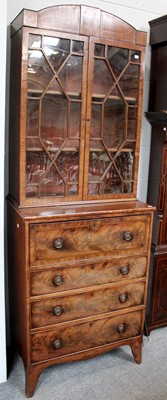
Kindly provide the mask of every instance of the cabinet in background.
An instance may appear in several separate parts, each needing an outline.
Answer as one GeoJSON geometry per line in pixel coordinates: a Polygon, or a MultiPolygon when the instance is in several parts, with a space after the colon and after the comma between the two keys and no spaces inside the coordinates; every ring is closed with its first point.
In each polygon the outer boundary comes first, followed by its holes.
{"type": "Polygon", "coordinates": [[[167,78],[166,74],[167,64],[167,17],[163,16],[150,22],[150,27],[151,63],[150,97],[149,106],[149,110],[146,114],[151,124],[152,130],[149,179],[148,190],[148,201],[157,208],[154,221],[153,228],[151,264],[148,302],[147,311],[147,326],[149,334],[152,329],[167,325],[167,232],[167,144],[167,78]]]}

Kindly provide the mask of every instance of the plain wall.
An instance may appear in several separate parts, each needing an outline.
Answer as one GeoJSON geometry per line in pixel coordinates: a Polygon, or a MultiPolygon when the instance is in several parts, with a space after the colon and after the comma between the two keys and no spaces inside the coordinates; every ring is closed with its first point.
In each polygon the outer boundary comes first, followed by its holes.
{"type": "MultiPolygon", "coordinates": [[[[6,73],[7,77],[6,104],[6,119],[8,120],[9,85],[10,46],[9,24],[23,8],[38,10],[47,7],[62,4],[83,4],[99,8],[111,13],[126,21],[139,30],[143,30],[148,32],[148,41],[146,53],[145,76],[144,91],[143,113],[141,139],[141,145],[139,169],[138,192],[138,199],[145,201],[147,196],[147,190],[150,148],[151,128],[144,116],[144,111],[147,111],[149,90],[150,66],[149,26],[148,21],[166,14],[167,10],[166,0],[162,1],[154,2],[151,0],[142,0],[138,1],[132,0],[118,0],[112,1],[108,0],[86,1],[76,1],[35,0],[17,0],[16,2],[12,0],[7,0],[7,16],[8,36],[7,59],[7,68],[6,73]]],[[[1,322],[0,329],[0,338],[1,342],[0,351],[4,351],[5,344],[3,340],[5,328],[4,305],[4,291],[3,282],[4,276],[3,259],[4,255],[3,248],[3,236],[0,231],[0,285],[2,286],[0,292],[0,318],[1,322]]],[[[0,371],[0,382],[4,379],[4,375],[6,370],[5,357],[2,357],[0,352],[0,360],[2,361],[0,371]]],[[[6,24],[5,11],[6,3],[3,2],[2,8],[1,19],[2,19],[1,26],[3,31],[4,22],[6,24]]],[[[1,163],[0,174],[1,187],[3,187],[3,174],[4,172],[3,155],[0,158],[1,163]]],[[[6,65],[5,54],[0,65],[1,71],[1,81],[2,83],[2,76],[5,79],[4,69],[6,65]]],[[[5,195],[8,191],[7,172],[7,161],[6,161],[5,176],[5,195]]],[[[2,89],[1,88],[0,99],[3,109],[5,106],[5,97],[2,89]]],[[[7,121],[5,134],[6,140],[6,148],[8,148],[8,123],[7,121]]],[[[1,138],[3,138],[4,129],[3,124],[5,118],[3,114],[3,118],[1,122],[2,133],[1,138]]],[[[5,35],[2,31],[1,40],[1,48],[2,46],[3,39],[5,43],[5,35]]],[[[6,300],[7,318],[7,328],[8,326],[8,303],[6,300]]],[[[1,218],[3,222],[3,206],[0,208],[1,218]]],[[[0,55],[4,54],[4,46],[1,50],[0,55]]],[[[3,153],[3,146],[1,146],[0,151],[3,153]]],[[[8,156],[6,151],[6,160],[8,156]]]]}

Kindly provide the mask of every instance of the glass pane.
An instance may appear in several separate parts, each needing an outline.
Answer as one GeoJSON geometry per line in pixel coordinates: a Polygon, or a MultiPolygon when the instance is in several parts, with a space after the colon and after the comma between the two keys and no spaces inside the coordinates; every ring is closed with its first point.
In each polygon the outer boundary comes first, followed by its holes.
{"type": "Polygon", "coordinates": [[[128,110],[128,130],[127,137],[130,139],[135,139],[136,137],[136,133],[137,117],[137,108],[135,108],[129,107],[128,110]]]}
{"type": "Polygon", "coordinates": [[[64,196],[65,194],[65,186],[60,174],[55,167],[56,166],[52,166],[49,170],[44,179],[42,183],[40,184],[39,189],[39,193],[40,197],[57,196],[64,196]]]}
{"type": "Polygon", "coordinates": [[[42,94],[44,89],[46,89],[46,88],[53,77],[53,73],[50,68],[50,67],[47,62],[42,53],[40,50],[30,50],[28,54],[28,84],[27,82],[28,90],[28,95],[30,96],[32,92],[38,97],[42,94]]]}
{"type": "Polygon", "coordinates": [[[103,146],[99,141],[98,143],[98,147],[94,149],[91,142],[91,147],[89,163],[89,180],[94,182],[97,181],[97,182],[100,181],[103,175],[111,162],[111,160],[109,156],[105,150],[103,146]]]}
{"type": "Polygon", "coordinates": [[[103,181],[100,188],[100,193],[103,194],[108,194],[112,193],[117,194],[122,193],[122,181],[119,175],[117,170],[114,165],[112,165],[107,172],[108,173],[104,176],[103,181]]]}
{"type": "Polygon", "coordinates": [[[100,44],[97,44],[96,42],[94,50],[94,54],[95,56],[104,57],[105,55],[105,46],[100,44]]]}
{"type": "Polygon", "coordinates": [[[66,183],[74,182],[78,182],[79,161],[79,151],[62,151],[56,161],[56,164],[61,172],[63,178],[66,183]]]}
{"type": "Polygon", "coordinates": [[[125,67],[126,63],[127,65],[129,54],[129,50],[115,47],[112,47],[108,46],[107,53],[107,58],[114,73],[116,77],[118,77],[125,67]]]}
{"type": "Polygon", "coordinates": [[[135,51],[131,50],[131,61],[136,62],[140,62],[141,54],[139,51],[135,50],[133,50],[135,51]]]}
{"type": "Polygon", "coordinates": [[[132,104],[137,103],[138,95],[138,91],[139,71],[139,65],[129,65],[128,67],[122,76],[119,81],[119,84],[128,103],[128,104],[132,104]]]}
{"type": "Polygon", "coordinates": [[[64,62],[66,58],[67,58],[70,52],[70,40],[66,39],[62,39],[53,37],[49,37],[45,36],[43,40],[43,49],[45,54],[55,70],[55,71],[59,71],[58,70],[64,62]]]}
{"type": "Polygon", "coordinates": [[[26,138],[26,147],[27,151],[43,151],[43,149],[44,149],[42,144],[39,138],[39,135],[38,137],[34,136],[31,136],[26,138]]]}
{"type": "Polygon", "coordinates": [[[77,41],[73,40],[72,43],[72,50],[73,52],[82,54],[84,50],[84,42],[77,41]]]}
{"type": "Polygon", "coordinates": [[[41,130],[41,137],[43,141],[45,146],[50,150],[57,150],[63,144],[64,140],[67,136],[67,130],[68,122],[67,124],[68,112],[68,101],[65,96],[58,96],[47,94],[42,98],[42,107],[41,130]]]}
{"type": "Polygon", "coordinates": [[[46,170],[51,162],[47,155],[44,151],[27,151],[26,168],[26,180],[27,184],[26,191],[27,197],[38,197],[38,189],[40,181],[43,177],[45,173],[46,170]]]}
{"type": "Polygon", "coordinates": [[[100,98],[100,101],[106,96],[111,89],[114,82],[113,78],[105,61],[103,60],[94,59],[94,67],[93,86],[93,92],[92,96],[94,101],[94,98],[100,98]]]}
{"type": "Polygon", "coordinates": [[[82,74],[83,60],[81,56],[70,56],[70,57],[63,67],[59,74],[59,78],[64,89],[70,97],[74,97],[78,98],[78,96],[81,96],[82,84],[82,74]]]}
{"type": "Polygon", "coordinates": [[[32,48],[41,48],[41,36],[39,35],[29,34],[29,39],[28,46],[32,48]]]}
{"type": "Polygon", "coordinates": [[[70,102],[70,124],[69,131],[71,139],[73,137],[75,138],[80,137],[81,121],[81,103],[75,102],[70,102]]]}
{"type": "Polygon", "coordinates": [[[124,147],[124,151],[123,151],[117,156],[116,161],[116,165],[119,171],[123,181],[124,181],[123,190],[124,193],[131,193],[133,189],[133,184],[134,164],[134,144],[130,143],[127,142],[124,147]]]}
{"type": "Polygon", "coordinates": [[[101,105],[95,104],[92,103],[92,107],[91,124],[91,138],[100,138],[101,136],[101,105]]]}
{"type": "Polygon", "coordinates": [[[89,195],[101,194],[118,193],[122,193],[123,189],[123,183],[119,172],[114,164],[113,157],[115,153],[111,153],[111,159],[108,154],[104,150],[98,152],[93,150],[90,154],[89,178],[89,195]]]}
{"type": "Polygon", "coordinates": [[[119,100],[121,101],[109,99],[104,103],[104,117],[103,138],[106,146],[110,148],[111,147],[119,147],[123,140],[124,136],[125,114],[125,105],[121,99],[119,100]]]}
{"type": "Polygon", "coordinates": [[[27,100],[27,136],[37,136],[39,133],[39,101],[37,100],[27,100]]]}

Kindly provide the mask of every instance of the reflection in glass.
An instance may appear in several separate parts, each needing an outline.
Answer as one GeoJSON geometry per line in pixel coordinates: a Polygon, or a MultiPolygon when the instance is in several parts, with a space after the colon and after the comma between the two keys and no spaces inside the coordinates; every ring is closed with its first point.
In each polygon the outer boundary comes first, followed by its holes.
{"type": "Polygon", "coordinates": [[[70,105],[70,120],[69,133],[71,138],[76,138],[80,137],[81,121],[81,103],[77,102],[72,102],[71,100],[70,105]]]}
{"type": "Polygon", "coordinates": [[[28,88],[28,93],[29,95],[32,91],[37,97],[41,95],[43,91],[47,86],[53,77],[53,73],[50,68],[41,51],[39,50],[32,50],[28,52],[28,80],[27,84],[28,88]]]}
{"type": "Polygon", "coordinates": [[[83,54],[84,46],[84,42],[73,40],[72,43],[72,52],[83,54]]]}
{"type": "Polygon", "coordinates": [[[79,152],[77,151],[62,151],[56,161],[56,164],[59,169],[61,172],[63,179],[64,177],[65,182],[77,182],[78,180],[78,174],[79,156],[79,152]]]}
{"type": "Polygon", "coordinates": [[[125,105],[121,98],[119,100],[115,100],[109,99],[104,103],[104,117],[103,138],[106,146],[110,148],[111,147],[115,147],[117,148],[122,143],[124,135],[125,113],[125,105]]]}
{"type": "Polygon", "coordinates": [[[42,177],[44,176],[46,169],[50,163],[51,162],[48,158],[46,153],[41,151],[27,151],[26,168],[26,180],[27,184],[26,187],[26,191],[27,197],[38,197],[38,189],[39,183],[42,177]]]}
{"type": "Polygon", "coordinates": [[[94,62],[94,66],[93,85],[93,97],[97,98],[97,100],[101,101],[103,97],[105,97],[107,94],[111,89],[113,84],[114,84],[114,80],[105,61],[103,60],[95,59],[94,62]]]}
{"type": "Polygon", "coordinates": [[[66,190],[68,195],[76,195],[78,192],[79,164],[79,152],[65,151],[61,152],[57,159],[54,158],[56,153],[52,152],[50,158],[46,153],[41,151],[35,152],[27,151],[27,168],[26,172],[27,190],[27,197],[36,197],[40,196],[44,197],[49,196],[64,196],[66,190]]]}
{"type": "Polygon", "coordinates": [[[101,193],[104,194],[108,194],[113,193],[117,194],[122,193],[122,181],[119,175],[117,170],[113,164],[109,170],[108,170],[106,175],[105,176],[101,185],[101,193]]]}
{"type": "Polygon", "coordinates": [[[44,52],[47,58],[52,65],[55,71],[59,71],[58,70],[68,56],[70,52],[70,40],[66,39],[62,39],[53,37],[49,37],[45,36],[43,40],[43,46],[44,52]]]}
{"type": "Polygon", "coordinates": [[[94,54],[95,56],[104,57],[105,55],[105,45],[103,45],[95,43],[94,54]]]}
{"type": "Polygon", "coordinates": [[[98,152],[96,149],[95,149],[90,152],[89,167],[89,180],[98,181],[100,181],[107,168],[111,162],[111,160],[109,156],[105,151],[103,147],[101,145],[101,150],[100,152],[100,148],[98,152]]]}
{"type": "Polygon", "coordinates": [[[42,102],[41,127],[41,137],[46,147],[49,149],[59,148],[62,144],[64,140],[67,136],[67,129],[68,107],[68,101],[65,96],[56,96],[49,94],[47,94],[43,97],[42,102]]]}
{"type": "Polygon", "coordinates": [[[65,192],[65,186],[63,181],[59,173],[55,167],[56,166],[52,166],[49,170],[49,171],[45,176],[44,180],[41,183],[39,187],[39,193],[40,197],[55,196],[64,196],[65,192]]]}
{"type": "Polygon", "coordinates": [[[127,68],[122,76],[119,81],[119,84],[127,101],[128,101],[128,104],[136,104],[138,99],[138,91],[139,71],[139,65],[130,64],[127,68]]]}
{"type": "Polygon", "coordinates": [[[27,151],[43,151],[44,148],[40,140],[39,136],[30,136],[26,138],[26,147],[27,151]]]}
{"type": "Polygon", "coordinates": [[[37,136],[39,133],[39,101],[37,100],[27,100],[27,131],[26,129],[27,136],[37,136]]]}
{"type": "Polygon", "coordinates": [[[126,146],[124,146],[124,150],[117,154],[113,152],[110,152],[110,156],[104,151],[99,151],[95,150],[90,152],[89,169],[89,195],[102,194],[107,194],[111,193],[115,194],[124,193],[131,193],[133,189],[133,179],[134,157],[134,144],[126,143],[126,146]]]}
{"type": "Polygon", "coordinates": [[[127,135],[128,139],[134,139],[136,138],[136,134],[137,118],[137,108],[132,107],[128,107],[128,126],[127,135]]]}
{"type": "Polygon", "coordinates": [[[64,90],[68,93],[69,97],[77,96],[81,94],[82,86],[82,74],[83,60],[81,56],[70,56],[68,60],[63,67],[59,74],[59,78],[63,86],[64,90]]]}
{"type": "Polygon", "coordinates": [[[30,34],[29,35],[29,39],[28,44],[29,48],[41,48],[41,37],[40,35],[30,34]]]}
{"type": "MultiPolygon", "coordinates": [[[[90,132],[92,140],[93,138],[100,138],[101,136],[101,118],[102,112],[101,105],[96,104],[92,103],[92,108],[91,125],[91,132],[90,132]]],[[[92,145],[94,146],[93,141],[92,141],[92,145]]]]}
{"type": "Polygon", "coordinates": [[[107,51],[107,58],[114,73],[116,77],[118,77],[125,67],[128,62],[129,52],[129,50],[115,47],[111,46],[113,47],[108,46],[107,51]]]}
{"type": "Polygon", "coordinates": [[[141,54],[139,51],[135,50],[131,50],[131,61],[136,62],[140,62],[141,54]]]}

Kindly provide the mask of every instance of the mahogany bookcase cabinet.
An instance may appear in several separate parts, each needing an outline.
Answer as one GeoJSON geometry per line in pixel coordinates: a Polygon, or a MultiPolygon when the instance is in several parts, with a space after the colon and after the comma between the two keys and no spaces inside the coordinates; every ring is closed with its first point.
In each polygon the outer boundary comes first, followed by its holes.
{"type": "Polygon", "coordinates": [[[154,220],[152,244],[152,257],[150,279],[150,283],[147,312],[148,322],[148,332],[155,328],[167,325],[167,135],[167,72],[167,16],[163,16],[154,20],[150,21],[150,41],[152,57],[151,60],[150,98],[149,105],[149,110],[146,114],[152,126],[151,152],[150,157],[150,166],[148,192],[148,200],[157,207],[154,220]]]}
{"type": "Polygon", "coordinates": [[[10,191],[8,201],[9,266],[11,283],[12,323],[15,339],[25,367],[26,375],[26,396],[32,396],[40,373],[50,365],[89,358],[100,354],[122,345],[130,345],[136,362],[140,363],[147,291],[153,213],[154,209],[136,199],[142,106],[144,62],[146,33],[138,31],[119,18],[96,8],[76,5],[65,5],[47,8],[39,11],[23,10],[11,24],[11,96],[10,119],[10,191]]]}

